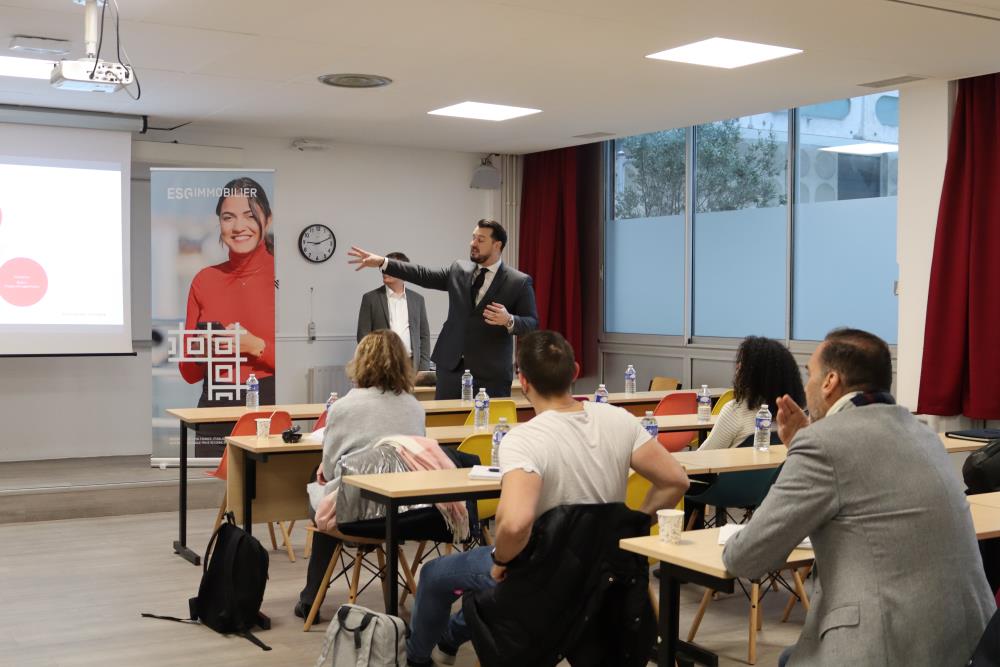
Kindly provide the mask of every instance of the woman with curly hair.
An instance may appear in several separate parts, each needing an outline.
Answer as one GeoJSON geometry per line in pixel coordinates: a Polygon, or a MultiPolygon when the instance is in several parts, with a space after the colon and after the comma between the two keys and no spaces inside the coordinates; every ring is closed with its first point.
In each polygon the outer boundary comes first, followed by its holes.
{"type": "MultiPolygon", "coordinates": [[[[343,457],[364,451],[388,435],[425,435],[425,410],[412,393],[414,374],[411,361],[399,336],[391,330],[376,330],[363,337],[347,367],[347,373],[355,386],[343,397],[329,407],[324,435],[322,464],[317,472],[317,482],[324,484],[324,494],[336,493],[340,483],[337,464],[343,457]]],[[[297,616],[305,618],[316,595],[327,565],[335,550],[337,539],[321,532],[315,532],[307,576],[307,582],[294,611],[297,616]]]]}
{"type": "Polygon", "coordinates": [[[734,398],[722,408],[715,426],[699,450],[731,448],[738,445],[754,432],[756,414],[762,404],[767,404],[773,415],[777,412],[776,399],[788,393],[797,403],[804,399],[804,390],[799,366],[788,349],[778,341],[763,337],[751,336],[744,339],[737,352],[736,371],[733,380],[734,398]]]}

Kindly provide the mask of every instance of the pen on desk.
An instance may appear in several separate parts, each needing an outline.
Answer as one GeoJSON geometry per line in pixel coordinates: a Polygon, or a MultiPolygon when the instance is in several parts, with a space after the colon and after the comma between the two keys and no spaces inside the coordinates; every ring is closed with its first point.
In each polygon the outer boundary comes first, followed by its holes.
{"type": "Polygon", "coordinates": [[[498,467],[492,467],[488,468],[489,472],[495,473],[499,473],[500,472],[500,468],[498,467]]]}

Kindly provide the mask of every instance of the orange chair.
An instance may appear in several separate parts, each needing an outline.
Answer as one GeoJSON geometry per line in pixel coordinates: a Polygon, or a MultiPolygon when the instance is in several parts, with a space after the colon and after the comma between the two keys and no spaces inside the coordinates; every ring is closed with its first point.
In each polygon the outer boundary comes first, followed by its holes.
{"type": "MultiPolygon", "coordinates": [[[[697,410],[697,394],[693,392],[683,392],[665,396],[654,409],[654,415],[658,416],[665,415],[680,415],[695,414],[697,410]]],[[[681,451],[689,446],[697,437],[697,431],[685,431],[683,432],[670,432],[660,433],[657,437],[664,448],[671,452],[681,451]]]]}
{"type": "MultiPolygon", "coordinates": [[[[285,411],[258,411],[243,414],[239,419],[231,432],[231,436],[247,436],[256,434],[256,419],[269,417],[271,421],[270,435],[280,434],[292,426],[292,422],[289,413],[285,411]]],[[[206,472],[206,476],[211,476],[226,482],[228,475],[228,447],[226,447],[220,460],[219,466],[214,470],[206,472]]],[[[283,522],[278,522],[290,560],[294,563],[295,559],[289,536],[290,529],[286,529],[283,522]]],[[[213,531],[219,528],[227,508],[228,494],[224,494],[215,523],[213,531]]],[[[273,548],[278,549],[273,524],[269,522],[268,527],[273,548]]]]}
{"type": "Polygon", "coordinates": [[[315,431],[326,426],[328,410],[324,410],[318,418],[312,427],[311,431],[315,431]]]}

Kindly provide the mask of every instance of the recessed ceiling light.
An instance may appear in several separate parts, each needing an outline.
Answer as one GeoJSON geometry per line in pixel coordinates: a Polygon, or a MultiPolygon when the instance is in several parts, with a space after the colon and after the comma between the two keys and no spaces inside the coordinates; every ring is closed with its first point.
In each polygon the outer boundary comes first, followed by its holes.
{"type": "Polygon", "coordinates": [[[898,152],[898,145],[875,142],[864,142],[862,143],[825,147],[820,149],[822,151],[838,153],[870,156],[883,154],[887,153],[898,152]]]}
{"type": "Polygon", "coordinates": [[[353,73],[333,73],[323,75],[318,77],[319,81],[324,84],[336,87],[351,88],[374,88],[386,86],[392,83],[392,79],[384,76],[367,74],[353,73]]]}
{"type": "Polygon", "coordinates": [[[540,109],[526,108],[469,101],[430,111],[427,114],[494,121],[502,121],[533,114],[540,113],[540,109]]]}
{"type": "Polygon", "coordinates": [[[803,50],[717,37],[647,55],[647,58],[731,69],[801,53],[803,50]]]}
{"type": "Polygon", "coordinates": [[[55,65],[54,61],[5,56],[0,56],[0,76],[40,79],[49,80],[53,69],[55,65]]]}

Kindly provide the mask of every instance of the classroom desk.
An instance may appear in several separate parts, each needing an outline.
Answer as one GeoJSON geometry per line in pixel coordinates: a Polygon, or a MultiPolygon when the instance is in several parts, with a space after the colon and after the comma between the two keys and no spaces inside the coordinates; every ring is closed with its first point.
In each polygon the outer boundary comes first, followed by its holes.
{"type": "Polygon", "coordinates": [[[988,444],[986,441],[978,441],[947,437],[943,432],[938,434],[945,448],[948,453],[973,452],[988,444]]]}
{"type": "Polygon", "coordinates": [[[343,483],[358,487],[363,497],[386,505],[386,531],[387,581],[392,582],[388,589],[386,612],[392,615],[398,615],[398,540],[397,533],[398,507],[405,505],[497,498],[500,493],[500,480],[473,480],[469,478],[469,469],[458,469],[367,475],[355,475],[343,477],[343,483]]]}
{"type": "Polygon", "coordinates": [[[1000,509],[1000,492],[993,492],[989,493],[967,495],[967,501],[972,505],[978,505],[1000,509]]]}
{"type": "MultiPolygon", "coordinates": [[[[242,522],[246,531],[252,534],[252,523],[308,518],[308,503],[304,487],[312,471],[321,462],[322,444],[317,442],[284,443],[279,435],[274,435],[260,442],[255,436],[227,437],[228,455],[227,495],[228,509],[234,512],[237,522],[242,522]]],[[[472,426],[428,427],[426,436],[436,439],[443,446],[459,445],[467,436],[477,432],[472,426]]],[[[695,415],[658,416],[657,421],[662,431],[709,429],[713,422],[699,423],[695,415]]],[[[692,474],[707,473],[708,469],[694,461],[684,467],[692,474]]]]}
{"type": "Polygon", "coordinates": [[[698,468],[699,472],[722,473],[775,468],[783,464],[787,455],[787,447],[783,445],[771,445],[768,452],[760,452],[751,447],[698,451],[678,452],[673,455],[686,469],[692,469],[698,468]]]}
{"type": "MultiPolygon", "coordinates": [[[[718,665],[718,657],[713,653],[692,643],[681,641],[679,637],[679,601],[681,583],[692,583],[720,591],[731,593],[734,589],[734,577],[726,571],[722,558],[723,546],[718,544],[718,528],[683,532],[680,544],[667,544],[657,535],[625,539],[619,541],[622,549],[660,561],[659,630],[661,641],[658,650],[658,663],[659,667],[696,663],[713,666],[718,665]]],[[[796,549],[790,552],[784,567],[795,568],[807,565],[813,561],[813,551],[796,549]]]]}
{"type": "MultiPolygon", "coordinates": [[[[201,557],[186,546],[187,500],[187,432],[189,428],[197,428],[199,424],[218,423],[235,423],[247,410],[242,405],[233,407],[179,408],[165,410],[167,414],[178,418],[180,427],[179,461],[180,472],[179,489],[179,539],[173,543],[174,552],[195,565],[201,565],[201,557]]],[[[315,419],[324,409],[326,405],[322,404],[295,404],[271,406],[261,406],[259,410],[280,410],[289,412],[292,419],[315,419]]]]}
{"type": "MultiPolygon", "coordinates": [[[[413,393],[421,401],[427,401],[434,400],[436,392],[436,388],[433,384],[429,386],[419,386],[415,387],[413,393]]],[[[520,399],[524,397],[522,387],[519,381],[515,379],[512,383],[511,388],[511,393],[510,398],[515,399],[520,399]]]]}

